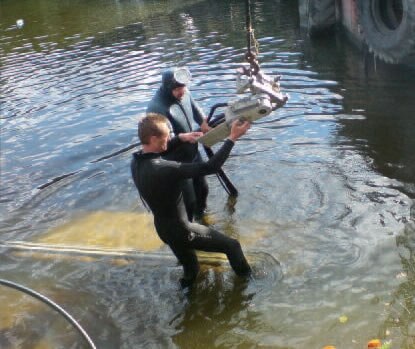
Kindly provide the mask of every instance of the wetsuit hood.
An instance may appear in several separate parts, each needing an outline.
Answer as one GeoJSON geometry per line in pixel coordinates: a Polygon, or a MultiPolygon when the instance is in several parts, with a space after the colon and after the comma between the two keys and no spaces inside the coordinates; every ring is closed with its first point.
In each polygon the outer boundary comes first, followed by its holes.
{"type": "MultiPolygon", "coordinates": [[[[187,82],[182,80],[180,75],[175,77],[176,73],[182,68],[170,68],[162,73],[162,81],[159,88],[150,102],[147,108],[147,113],[157,113],[167,117],[171,125],[174,134],[176,135],[189,132],[196,131],[204,121],[204,113],[193,99],[190,93],[186,90],[183,96],[180,100],[176,99],[172,94],[172,90],[177,86],[177,80],[183,84],[187,82]]],[[[198,152],[198,143],[185,143],[178,149],[174,160],[188,162],[192,162],[195,158],[198,152]]]]}
{"type": "Polygon", "coordinates": [[[174,70],[170,69],[168,69],[162,73],[162,83],[160,88],[160,92],[166,97],[167,97],[172,100],[176,100],[177,99],[173,96],[172,92],[174,88],[179,87],[185,86],[185,84],[180,83],[175,80],[174,75],[174,70]]]}

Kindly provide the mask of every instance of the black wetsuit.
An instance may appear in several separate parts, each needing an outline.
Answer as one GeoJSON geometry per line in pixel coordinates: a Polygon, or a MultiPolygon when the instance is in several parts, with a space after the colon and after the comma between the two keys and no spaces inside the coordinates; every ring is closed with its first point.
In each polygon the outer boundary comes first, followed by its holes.
{"type": "MultiPolygon", "coordinates": [[[[176,136],[181,133],[186,133],[199,130],[204,118],[204,113],[188,92],[185,93],[181,100],[177,100],[171,93],[175,86],[173,70],[166,70],[162,76],[162,84],[149,104],[147,108],[147,113],[154,112],[166,116],[170,122],[173,132],[176,136]]],[[[192,220],[193,215],[201,216],[206,208],[206,202],[208,194],[208,185],[206,179],[202,176],[197,176],[182,183],[185,203],[189,219],[192,220]]],[[[173,153],[171,153],[170,159],[182,162],[202,162],[202,157],[198,150],[198,144],[187,143],[183,145],[173,153]]]]}
{"type": "MultiPolygon", "coordinates": [[[[181,282],[185,285],[191,284],[195,279],[199,269],[197,258],[194,250],[200,250],[210,252],[218,252],[226,254],[232,267],[239,276],[247,276],[250,272],[250,268],[244,256],[239,242],[235,239],[230,238],[215,230],[199,224],[189,222],[186,212],[180,183],[186,179],[215,173],[223,164],[229,155],[234,143],[230,140],[226,140],[224,144],[214,156],[206,162],[194,163],[184,163],[163,159],[164,154],[135,152],[131,163],[132,177],[141,197],[147,204],[153,213],[156,230],[159,236],[171,249],[183,266],[184,272],[184,278],[181,282]]],[[[169,143],[169,152],[182,143],[176,138],[169,143]]]]}

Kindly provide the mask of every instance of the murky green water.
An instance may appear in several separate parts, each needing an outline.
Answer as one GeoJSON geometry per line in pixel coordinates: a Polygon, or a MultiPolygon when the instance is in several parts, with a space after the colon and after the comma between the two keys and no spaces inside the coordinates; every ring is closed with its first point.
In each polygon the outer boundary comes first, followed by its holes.
{"type": "MultiPolygon", "coordinates": [[[[159,84],[161,71],[171,65],[186,64],[194,74],[191,90],[204,109],[235,96],[235,69],[242,63],[245,46],[243,1],[0,0],[1,137],[0,208],[0,278],[16,281],[45,294],[64,307],[84,326],[99,348],[316,348],[331,344],[340,349],[364,348],[371,337],[390,342],[393,349],[415,348],[415,208],[415,128],[414,69],[384,66],[348,45],[340,35],[311,43],[299,33],[296,1],[254,1],[253,14],[262,70],[271,75],[283,74],[282,87],[291,95],[287,106],[256,123],[238,145],[224,168],[241,193],[236,202],[230,202],[215,177],[210,177],[209,218],[216,228],[238,238],[258,268],[270,267],[263,279],[243,285],[225,265],[204,265],[194,293],[186,296],[176,283],[181,272],[174,259],[158,257],[169,253],[156,237],[149,216],[139,201],[129,173],[129,161],[136,142],[136,121],[159,84]],[[116,251],[139,250],[145,255],[119,257],[4,247],[4,243],[20,241],[46,246],[78,246],[116,251]],[[272,256],[281,263],[281,267],[253,254],[258,251],[272,256]],[[25,20],[22,29],[15,26],[18,19],[25,20]]],[[[58,314],[27,296],[0,286],[0,348],[86,348],[78,333],[58,314]]]]}

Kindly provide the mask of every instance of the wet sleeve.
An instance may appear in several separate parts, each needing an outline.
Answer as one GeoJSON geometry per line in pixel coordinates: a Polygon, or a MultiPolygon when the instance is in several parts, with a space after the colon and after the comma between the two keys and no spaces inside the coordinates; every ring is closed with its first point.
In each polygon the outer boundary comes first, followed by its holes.
{"type": "Polygon", "coordinates": [[[206,175],[216,173],[222,166],[228,157],[234,145],[234,142],[228,139],[227,139],[218,151],[206,162],[184,163],[172,161],[166,161],[163,166],[163,168],[159,168],[160,172],[163,172],[163,176],[167,179],[174,180],[183,179],[206,175]]]}
{"type": "Polygon", "coordinates": [[[175,150],[181,145],[183,144],[183,143],[177,135],[169,140],[167,146],[167,150],[161,155],[166,155],[175,150]]]}

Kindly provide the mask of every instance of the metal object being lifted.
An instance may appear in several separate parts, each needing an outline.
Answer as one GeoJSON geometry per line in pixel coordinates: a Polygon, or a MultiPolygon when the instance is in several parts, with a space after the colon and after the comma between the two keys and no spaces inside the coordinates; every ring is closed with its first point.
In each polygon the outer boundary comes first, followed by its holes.
{"type": "Polygon", "coordinates": [[[280,107],[284,106],[288,99],[288,96],[282,93],[280,87],[280,82],[281,76],[279,75],[273,78],[265,74],[260,70],[254,75],[249,76],[249,71],[245,66],[237,70],[237,92],[238,94],[246,92],[248,89],[253,95],[260,94],[264,94],[268,97],[270,102],[272,106],[272,110],[275,110],[280,107]]]}
{"type": "MultiPolygon", "coordinates": [[[[260,69],[257,58],[258,52],[258,43],[255,39],[254,35],[254,31],[251,24],[250,0],[246,0],[246,20],[247,42],[247,50],[245,58],[249,65],[246,64],[237,70],[236,92],[239,94],[250,92],[250,95],[233,100],[228,103],[219,103],[212,106],[207,120],[208,124],[212,129],[197,140],[204,145],[203,146],[208,157],[211,158],[214,154],[210,147],[227,137],[230,133],[231,124],[236,120],[247,120],[251,122],[268,115],[273,111],[285,105],[289,98],[280,91],[280,76],[272,78],[263,73],[260,69]],[[219,107],[226,107],[226,112],[214,117],[214,112],[219,107]]],[[[236,197],[239,194],[237,190],[221,168],[217,173],[218,178],[224,188],[230,196],[236,197]]]]}
{"type": "Polygon", "coordinates": [[[289,97],[280,92],[279,76],[272,78],[266,75],[259,70],[255,75],[249,75],[250,71],[244,67],[237,70],[237,93],[241,93],[250,92],[250,95],[235,99],[224,105],[226,108],[225,112],[216,118],[208,120],[210,126],[215,126],[208,132],[199,139],[199,142],[208,147],[210,147],[227,137],[230,133],[230,129],[232,122],[238,119],[242,121],[248,121],[252,122],[268,115],[273,111],[285,105],[289,97]]]}

